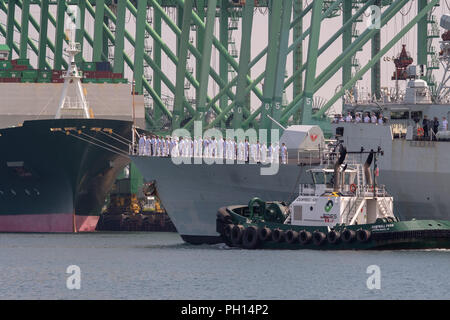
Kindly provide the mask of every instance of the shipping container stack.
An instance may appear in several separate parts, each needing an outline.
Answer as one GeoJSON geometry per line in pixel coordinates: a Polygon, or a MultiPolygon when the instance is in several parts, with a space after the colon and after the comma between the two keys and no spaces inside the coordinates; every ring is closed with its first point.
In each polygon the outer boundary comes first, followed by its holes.
{"type": "Polygon", "coordinates": [[[111,66],[109,62],[86,62],[82,64],[82,69],[84,72],[84,77],[83,82],[86,83],[128,83],[128,80],[123,78],[123,75],[120,73],[113,73],[111,70],[111,66]]]}
{"type": "MultiPolygon", "coordinates": [[[[61,70],[39,70],[33,69],[29,62],[29,59],[17,59],[13,60],[0,60],[0,83],[64,83],[64,79],[63,76],[65,71],[61,70]]],[[[85,62],[80,67],[84,76],[82,82],[85,83],[128,83],[128,80],[123,78],[122,73],[113,73],[109,62],[85,62]]]]}
{"type": "Polygon", "coordinates": [[[28,72],[31,67],[28,59],[17,59],[13,60],[4,60],[0,61],[0,82],[5,83],[14,83],[27,82],[31,82],[32,73],[28,72]],[[21,81],[23,77],[25,80],[21,81]],[[25,75],[22,74],[25,73],[25,75]]]}

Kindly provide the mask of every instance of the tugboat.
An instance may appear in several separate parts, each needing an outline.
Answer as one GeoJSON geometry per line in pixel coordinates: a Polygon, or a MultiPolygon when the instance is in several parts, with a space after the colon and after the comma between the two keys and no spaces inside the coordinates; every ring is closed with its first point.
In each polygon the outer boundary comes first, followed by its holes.
{"type": "Polygon", "coordinates": [[[450,221],[436,220],[419,220],[401,221],[393,212],[393,197],[386,192],[384,185],[377,185],[377,156],[382,155],[381,149],[374,151],[347,152],[344,146],[338,145],[339,153],[331,152],[322,154],[321,166],[307,170],[311,177],[312,183],[299,185],[299,195],[290,205],[280,202],[265,202],[258,198],[253,198],[248,205],[237,205],[220,208],[217,214],[217,230],[226,244],[233,247],[241,247],[247,249],[309,249],[332,250],[373,250],[411,249],[450,248],[450,221]],[[362,159],[362,154],[369,154],[363,165],[358,159],[362,159]],[[348,154],[350,159],[344,164],[348,154]]]}

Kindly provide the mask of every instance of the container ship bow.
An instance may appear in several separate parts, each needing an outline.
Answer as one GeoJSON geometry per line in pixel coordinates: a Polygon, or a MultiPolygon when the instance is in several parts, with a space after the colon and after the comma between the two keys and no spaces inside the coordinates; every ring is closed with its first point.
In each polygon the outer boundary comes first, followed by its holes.
{"type": "MultiPolygon", "coordinates": [[[[80,44],[70,41],[67,51],[71,60],[68,70],[63,77],[64,83],[55,119],[24,121],[21,126],[0,129],[0,232],[63,232],[94,231],[107,195],[118,175],[130,161],[128,155],[133,123],[129,121],[100,119],[93,119],[81,83],[82,75],[75,63],[75,55],[80,52],[80,44]],[[69,84],[76,88],[77,98],[74,104],[67,96],[69,84]]],[[[72,39],[75,39],[75,30],[72,30],[72,39]]]]}
{"type": "Polygon", "coordinates": [[[105,199],[117,176],[128,163],[126,140],[131,137],[132,123],[127,121],[95,119],[56,119],[27,121],[20,127],[0,129],[0,232],[57,232],[94,231],[105,199]]]}

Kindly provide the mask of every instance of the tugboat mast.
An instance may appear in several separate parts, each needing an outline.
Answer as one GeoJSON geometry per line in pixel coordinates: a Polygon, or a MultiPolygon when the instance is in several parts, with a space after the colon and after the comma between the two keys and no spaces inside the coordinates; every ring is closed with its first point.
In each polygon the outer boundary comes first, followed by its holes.
{"type": "Polygon", "coordinates": [[[76,28],[72,27],[69,42],[69,47],[65,51],[69,54],[70,62],[67,72],[62,76],[65,80],[58,106],[58,109],[56,114],[55,119],[61,119],[63,110],[77,111],[77,110],[82,112],[84,118],[90,119],[91,117],[88,106],[83,90],[82,83],[81,84],[82,74],[78,69],[75,60],[76,55],[81,52],[81,47],[80,43],[75,42],[75,32],[76,28]],[[67,101],[67,95],[69,84],[75,84],[77,96],[79,100],[74,104],[67,101]]]}

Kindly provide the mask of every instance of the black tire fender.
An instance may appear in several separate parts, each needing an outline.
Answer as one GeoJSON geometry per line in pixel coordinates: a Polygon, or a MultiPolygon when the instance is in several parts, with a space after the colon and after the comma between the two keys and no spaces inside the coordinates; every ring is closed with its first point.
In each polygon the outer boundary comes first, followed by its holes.
{"type": "Polygon", "coordinates": [[[296,243],[298,240],[298,232],[293,230],[288,230],[285,234],[284,236],[287,243],[292,244],[296,243]]]}
{"type": "Polygon", "coordinates": [[[298,236],[299,242],[303,245],[305,245],[311,242],[312,236],[311,232],[304,230],[303,230],[299,232],[299,238],[298,236]]]}
{"type": "Polygon", "coordinates": [[[233,245],[238,246],[242,243],[242,239],[244,228],[242,225],[234,225],[231,231],[231,241],[233,245]]]}
{"type": "Polygon", "coordinates": [[[244,230],[242,238],[242,243],[244,248],[247,249],[253,249],[257,248],[259,244],[258,229],[257,227],[253,226],[249,226],[244,230]]]}

